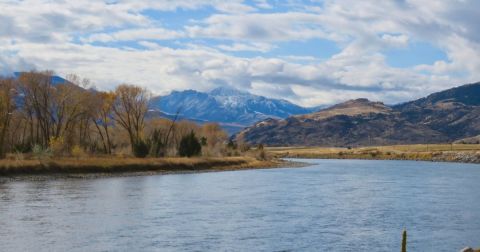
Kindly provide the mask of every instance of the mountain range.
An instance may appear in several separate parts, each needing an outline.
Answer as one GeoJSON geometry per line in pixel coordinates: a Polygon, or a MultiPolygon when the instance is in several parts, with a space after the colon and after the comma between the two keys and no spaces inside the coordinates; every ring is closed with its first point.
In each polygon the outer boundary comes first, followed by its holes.
{"type": "Polygon", "coordinates": [[[218,122],[231,133],[236,132],[244,128],[252,125],[256,122],[270,118],[280,119],[295,115],[310,113],[320,108],[305,108],[281,99],[272,99],[240,91],[230,87],[220,87],[207,92],[201,92],[193,90],[175,91],[168,95],[155,97],[151,99],[150,106],[150,113],[156,114],[162,116],[171,117],[178,112],[180,118],[192,120],[198,122],[218,122]]]}
{"type": "Polygon", "coordinates": [[[401,104],[390,106],[386,105],[381,102],[373,102],[366,99],[360,99],[352,100],[323,109],[313,113],[291,116],[285,119],[268,119],[258,122],[238,133],[235,137],[252,144],[265,144],[271,146],[356,146],[423,143],[440,143],[451,142],[480,135],[480,81],[479,83],[469,84],[432,94],[423,98],[401,104]]]}
{"type": "MultiPolygon", "coordinates": [[[[164,96],[157,96],[152,98],[149,105],[149,109],[148,118],[162,117],[172,119],[177,116],[180,119],[190,120],[200,124],[211,122],[217,122],[226,130],[231,134],[235,133],[259,121],[269,118],[286,118],[287,116],[309,113],[320,108],[305,108],[281,99],[272,99],[240,91],[231,87],[220,87],[207,92],[201,92],[193,90],[175,91],[168,95],[164,96]]],[[[69,82],[60,76],[53,75],[50,80],[53,85],[69,82]]],[[[23,72],[14,72],[13,77],[18,79],[23,72]]]]}
{"type": "MultiPolygon", "coordinates": [[[[352,100],[325,108],[307,108],[296,105],[285,100],[272,99],[240,91],[230,87],[221,87],[208,92],[201,92],[192,90],[175,91],[168,95],[153,97],[150,102],[149,117],[162,117],[173,118],[178,111],[180,119],[188,119],[198,123],[217,122],[237,139],[241,139],[251,144],[265,144],[271,146],[359,146],[376,145],[455,142],[460,143],[480,143],[480,82],[461,86],[432,94],[420,99],[396,105],[386,105],[381,102],[374,102],[363,98],[352,100]]],[[[67,82],[64,78],[52,75],[52,84],[67,82]]],[[[18,77],[22,73],[15,73],[14,77],[18,77]]]]}

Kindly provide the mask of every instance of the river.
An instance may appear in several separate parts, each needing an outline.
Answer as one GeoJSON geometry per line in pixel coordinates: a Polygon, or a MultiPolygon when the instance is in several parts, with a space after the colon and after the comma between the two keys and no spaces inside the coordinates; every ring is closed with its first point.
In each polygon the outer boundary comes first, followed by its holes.
{"type": "Polygon", "coordinates": [[[301,160],[313,164],[306,167],[184,174],[126,177],[107,177],[90,179],[60,178],[4,181],[0,183],[0,251],[400,251],[402,228],[408,229],[408,251],[457,251],[466,246],[480,246],[480,165],[403,161],[317,160],[301,160]]]}

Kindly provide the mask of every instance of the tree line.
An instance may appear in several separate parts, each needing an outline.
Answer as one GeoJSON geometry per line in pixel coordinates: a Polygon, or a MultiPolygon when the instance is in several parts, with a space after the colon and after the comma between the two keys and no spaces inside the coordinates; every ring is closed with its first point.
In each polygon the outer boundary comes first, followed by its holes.
{"type": "Polygon", "coordinates": [[[91,82],[76,75],[68,75],[65,82],[56,83],[53,71],[34,71],[22,73],[15,78],[0,77],[0,157],[4,158],[7,153],[22,153],[43,154],[57,157],[89,155],[133,155],[137,157],[150,157],[207,155],[211,156],[226,155],[233,143],[227,144],[228,136],[217,123],[198,125],[192,122],[178,119],[178,112],[174,119],[161,118],[149,115],[149,102],[152,94],[144,88],[135,85],[121,84],[115,90],[106,92],[92,88],[91,82]]]}

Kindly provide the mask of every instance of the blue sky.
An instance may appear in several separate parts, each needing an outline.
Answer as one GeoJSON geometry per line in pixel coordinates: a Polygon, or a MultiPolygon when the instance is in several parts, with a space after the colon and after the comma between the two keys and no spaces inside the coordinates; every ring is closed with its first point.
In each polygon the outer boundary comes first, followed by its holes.
{"type": "Polygon", "coordinates": [[[17,71],[54,69],[60,76],[75,73],[92,81],[98,89],[109,90],[124,82],[145,86],[155,94],[166,94],[174,90],[193,89],[204,91],[225,85],[264,96],[286,99],[304,106],[317,106],[362,97],[391,104],[417,98],[426,94],[466,83],[480,81],[480,28],[480,0],[388,0],[384,1],[330,0],[235,0],[229,1],[209,0],[110,0],[60,1],[27,0],[23,1],[0,1],[0,24],[0,73],[5,75],[17,71]]]}

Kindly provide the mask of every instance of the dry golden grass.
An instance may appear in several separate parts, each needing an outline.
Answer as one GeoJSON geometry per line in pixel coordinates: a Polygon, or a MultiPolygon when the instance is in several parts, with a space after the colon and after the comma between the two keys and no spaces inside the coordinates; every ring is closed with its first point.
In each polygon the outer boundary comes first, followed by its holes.
{"type": "Polygon", "coordinates": [[[109,173],[132,172],[148,172],[152,171],[159,172],[173,172],[205,170],[231,170],[253,168],[266,168],[280,166],[280,161],[271,160],[267,161],[258,160],[251,157],[235,157],[205,158],[201,157],[195,158],[148,158],[144,159],[132,158],[98,157],[80,159],[70,158],[39,160],[0,160],[0,175],[29,174],[58,173],[109,173]]]}
{"type": "Polygon", "coordinates": [[[353,159],[388,159],[411,160],[446,161],[471,162],[479,162],[480,158],[480,145],[476,144],[419,144],[417,145],[374,146],[376,147],[342,148],[314,147],[278,147],[266,148],[269,154],[276,157],[320,158],[353,159]]]}

